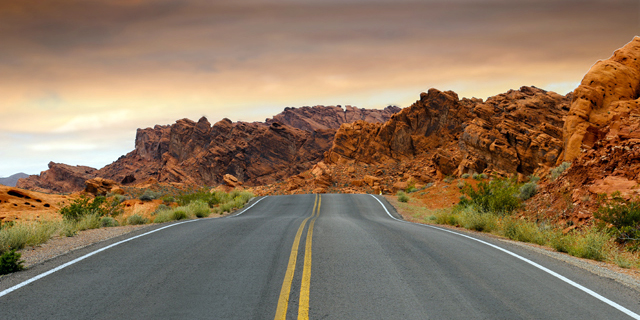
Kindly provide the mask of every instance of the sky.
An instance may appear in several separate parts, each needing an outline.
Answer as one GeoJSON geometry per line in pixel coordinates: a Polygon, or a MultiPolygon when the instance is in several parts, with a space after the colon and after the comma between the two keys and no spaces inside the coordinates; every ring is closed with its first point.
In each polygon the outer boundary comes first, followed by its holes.
{"type": "Polygon", "coordinates": [[[177,119],[207,117],[212,124],[225,117],[235,121],[263,121],[289,107],[321,105],[347,105],[380,109],[392,104],[406,108],[430,88],[456,91],[460,97],[484,98],[529,85],[565,94],[573,90],[596,60],[609,58],[613,52],[640,34],[640,0],[579,1],[575,0],[288,0],[4,0],[0,2],[0,178],[19,172],[38,174],[50,161],[101,168],[134,149],[136,129],[175,123],[177,119]]]}

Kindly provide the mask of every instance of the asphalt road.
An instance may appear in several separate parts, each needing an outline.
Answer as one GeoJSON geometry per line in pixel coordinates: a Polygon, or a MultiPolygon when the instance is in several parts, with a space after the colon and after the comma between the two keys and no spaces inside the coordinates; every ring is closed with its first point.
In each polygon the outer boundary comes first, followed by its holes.
{"type": "Polygon", "coordinates": [[[484,236],[472,235],[485,243],[431,227],[394,220],[390,215],[398,216],[387,203],[369,195],[330,195],[274,196],[253,200],[253,207],[234,217],[196,220],[175,225],[105,249],[110,243],[102,243],[62,257],[31,269],[0,279],[0,319],[279,319],[416,319],[632,319],[633,313],[640,314],[640,297],[637,292],[610,280],[526,249],[484,236]],[[99,248],[104,250],[10,292],[5,290],[99,248]],[[524,258],[602,296],[608,303],[518,257],[524,258]],[[508,251],[502,251],[489,245],[495,245],[508,251]],[[385,212],[382,202],[391,213],[385,212]]]}

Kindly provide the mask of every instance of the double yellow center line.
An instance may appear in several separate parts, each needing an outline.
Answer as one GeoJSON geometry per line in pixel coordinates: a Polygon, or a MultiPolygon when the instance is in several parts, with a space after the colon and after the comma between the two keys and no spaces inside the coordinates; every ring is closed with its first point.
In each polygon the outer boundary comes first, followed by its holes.
{"type": "Polygon", "coordinates": [[[310,281],[312,240],[313,228],[315,221],[319,215],[321,203],[321,196],[316,194],[312,216],[306,218],[301,224],[296,234],[292,248],[287,268],[281,290],[276,311],[275,320],[282,320],[286,319],[289,298],[295,270],[298,251],[301,235],[308,220],[311,219],[307,234],[305,246],[305,252],[298,310],[298,319],[308,319],[309,307],[309,297],[310,281]]]}

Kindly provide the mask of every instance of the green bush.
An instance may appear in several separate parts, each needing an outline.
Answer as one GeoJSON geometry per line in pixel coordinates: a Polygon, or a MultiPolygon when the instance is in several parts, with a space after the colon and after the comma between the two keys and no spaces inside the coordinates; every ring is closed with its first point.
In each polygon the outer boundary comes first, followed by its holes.
{"type": "Polygon", "coordinates": [[[104,196],[98,196],[93,199],[91,199],[85,196],[81,196],[80,198],[74,200],[69,204],[60,209],[61,214],[65,220],[74,221],[79,221],[83,217],[89,215],[108,216],[106,215],[114,216],[121,214],[123,210],[118,199],[114,198],[112,201],[108,201],[104,196]]]}
{"type": "Polygon", "coordinates": [[[138,214],[134,214],[134,215],[129,216],[126,221],[128,225],[136,225],[147,224],[149,221],[150,220],[138,214]]]}
{"type": "Polygon", "coordinates": [[[92,214],[86,215],[79,220],[75,222],[76,227],[77,231],[80,231],[92,229],[96,229],[102,227],[102,223],[101,222],[102,216],[96,213],[92,214]]]}
{"type": "Polygon", "coordinates": [[[100,219],[100,223],[101,227],[114,227],[119,225],[118,221],[111,217],[103,217],[100,219]]]}
{"type": "Polygon", "coordinates": [[[498,214],[510,214],[520,206],[520,199],[517,197],[518,193],[518,188],[512,180],[497,179],[488,182],[484,181],[477,184],[477,189],[474,189],[472,185],[466,183],[461,191],[464,196],[461,199],[459,205],[464,207],[471,205],[484,212],[490,212],[498,214]]]}
{"type": "Polygon", "coordinates": [[[529,181],[521,186],[519,190],[519,198],[524,201],[530,198],[537,193],[537,183],[532,181],[529,181]]]}
{"type": "Polygon", "coordinates": [[[47,221],[39,222],[25,222],[17,223],[10,227],[3,228],[0,232],[0,253],[6,252],[15,249],[21,249],[28,245],[29,246],[33,246],[41,244],[47,241],[61,229],[61,224],[58,222],[47,221]]]}
{"type": "Polygon", "coordinates": [[[554,249],[559,252],[568,253],[572,245],[573,241],[573,237],[570,235],[565,235],[559,230],[551,234],[548,244],[554,249]]]}
{"type": "Polygon", "coordinates": [[[571,166],[571,162],[563,162],[563,163],[558,166],[558,167],[551,169],[550,174],[551,181],[556,179],[567,169],[571,166]]]}
{"type": "Polygon", "coordinates": [[[498,224],[498,220],[497,216],[491,213],[483,212],[478,211],[471,207],[465,207],[460,213],[460,220],[462,226],[467,229],[486,232],[491,232],[496,229],[498,224]]]}
{"type": "Polygon", "coordinates": [[[611,200],[604,200],[597,211],[594,216],[599,222],[600,227],[610,226],[609,230],[616,238],[619,243],[628,243],[633,242],[638,243],[640,239],[640,202],[622,199],[619,195],[615,195],[611,200]]]}
{"type": "Polygon", "coordinates": [[[461,175],[461,178],[466,179],[467,179],[471,176],[470,175],[469,173],[465,173],[461,175]]]}
{"type": "Polygon", "coordinates": [[[193,202],[192,202],[188,205],[188,209],[197,217],[199,218],[208,217],[211,213],[211,211],[207,203],[201,200],[197,200],[193,202]]]}
{"type": "Polygon", "coordinates": [[[401,191],[398,191],[397,193],[397,197],[398,201],[402,202],[406,202],[405,203],[409,201],[409,197],[408,196],[405,192],[401,191]]]}
{"type": "Polygon", "coordinates": [[[503,232],[506,237],[513,240],[517,241],[535,243],[540,245],[545,244],[545,240],[543,235],[539,228],[535,223],[527,221],[517,220],[510,218],[506,218],[503,222],[503,232]]]}
{"type": "Polygon", "coordinates": [[[172,220],[178,220],[187,219],[188,217],[188,215],[186,209],[182,207],[181,207],[174,209],[172,212],[172,220]]]}
{"type": "Polygon", "coordinates": [[[142,195],[140,195],[139,200],[146,201],[150,201],[156,199],[161,196],[160,193],[155,192],[149,189],[148,189],[144,191],[142,195]]]}
{"type": "Polygon", "coordinates": [[[24,262],[20,260],[21,254],[12,249],[13,250],[5,252],[0,255],[0,275],[6,274],[19,271],[24,268],[22,264],[24,262]]]}
{"type": "Polygon", "coordinates": [[[574,245],[569,248],[569,254],[577,257],[601,261],[605,259],[607,251],[607,245],[610,239],[609,236],[602,232],[597,231],[595,228],[584,230],[584,231],[577,236],[576,236],[574,245]]]}

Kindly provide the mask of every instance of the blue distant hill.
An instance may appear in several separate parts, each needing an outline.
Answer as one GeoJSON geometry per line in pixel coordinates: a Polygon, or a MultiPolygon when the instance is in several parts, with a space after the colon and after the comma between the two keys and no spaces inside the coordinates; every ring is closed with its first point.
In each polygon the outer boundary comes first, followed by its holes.
{"type": "Polygon", "coordinates": [[[5,178],[0,178],[0,184],[7,186],[14,187],[19,179],[28,177],[30,175],[23,173],[18,173],[16,174],[15,174],[5,178]]]}

